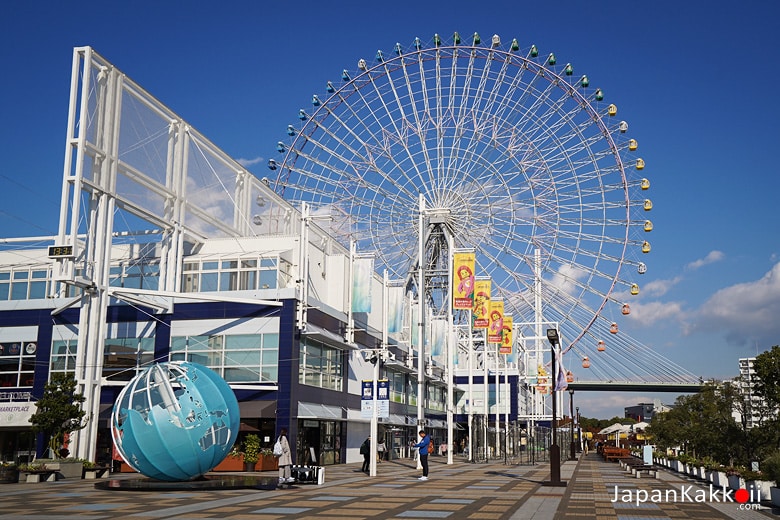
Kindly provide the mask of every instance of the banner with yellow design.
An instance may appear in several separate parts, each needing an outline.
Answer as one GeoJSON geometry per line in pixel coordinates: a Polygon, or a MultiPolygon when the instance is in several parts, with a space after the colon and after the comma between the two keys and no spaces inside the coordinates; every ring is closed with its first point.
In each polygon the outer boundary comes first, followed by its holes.
{"type": "Polygon", "coordinates": [[[491,279],[476,279],[474,290],[474,305],[472,309],[472,326],[476,329],[487,329],[489,324],[488,305],[490,300],[491,288],[491,279]]]}
{"type": "Polygon", "coordinates": [[[452,289],[453,299],[453,309],[457,309],[468,310],[473,308],[474,293],[475,285],[475,252],[457,252],[453,254],[453,285],[452,289]]]}
{"type": "Polygon", "coordinates": [[[488,339],[488,343],[502,343],[503,333],[503,324],[504,304],[503,300],[491,300],[488,306],[489,316],[488,339]]]}
{"type": "Polygon", "coordinates": [[[499,354],[505,354],[511,356],[513,352],[513,317],[510,315],[504,315],[503,320],[503,335],[501,345],[499,349],[499,354]]]}

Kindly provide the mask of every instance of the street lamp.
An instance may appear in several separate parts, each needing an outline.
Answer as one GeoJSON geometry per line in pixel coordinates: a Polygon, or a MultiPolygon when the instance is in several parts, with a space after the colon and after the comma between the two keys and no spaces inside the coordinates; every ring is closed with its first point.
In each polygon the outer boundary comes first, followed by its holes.
{"type": "Polygon", "coordinates": [[[560,340],[557,329],[546,329],[547,338],[551,345],[552,359],[551,370],[552,378],[551,398],[552,396],[552,443],[550,447],[550,460],[551,468],[550,481],[545,481],[542,485],[549,486],[566,486],[566,483],[560,480],[560,448],[557,443],[556,426],[557,405],[556,392],[557,373],[556,360],[556,346],[560,340]]]}
{"type": "Polygon", "coordinates": [[[570,389],[568,390],[570,397],[570,410],[571,424],[570,431],[571,435],[570,450],[570,459],[576,459],[576,451],[574,437],[574,423],[575,419],[574,412],[573,401],[574,389],[570,389]]]}
{"type": "Polygon", "coordinates": [[[580,417],[579,408],[578,405],[575,409],[576,413],[575,418],[576,416],[577,435],[577,439],[578,443],[577,450],[578,453],[582,451],[583,446],[583,442],[581,429],[580,424],[580,417]]]}

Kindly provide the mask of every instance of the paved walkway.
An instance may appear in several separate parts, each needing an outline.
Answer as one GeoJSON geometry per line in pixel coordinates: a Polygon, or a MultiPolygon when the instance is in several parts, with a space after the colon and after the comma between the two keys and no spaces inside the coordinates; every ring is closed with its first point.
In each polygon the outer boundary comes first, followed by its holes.
{"type": "MultiPolygon", "coordinates": [[[[549,466],[511,466],[500,464],[471,464],[460,461],[448,466],[442,458],[432,457],[429,482],[418,481],[419,472],[411,459],[378,464],[378,477],[370,478],[361,473],[357,464],[326,467],[324,485],[299,485],[283,490],[157,491],[113,491],[94,489],[95,481],[75,480],[29,484],[25,483],[0,485],[0,520],[23,518],[27,520],[71,518],[96,519],[191,519],[218,518],[223,520],[264,519],[401,519],[570,520],[587,519],[646,520],[695,518],[757,520],[780,519],[780,512],[765,504],[760,511],[741,510],[738,503],[691,502],[687,501],[653,502],[634,499],[654,492],[681,491],[681,486],[693,486],[686,494],[695,500],[696,490],[705,487],[662,471],[656,479],[644,476],[639,480],[622,471],[617,463],[605,463],[594,453],[561,466],[561,479],[569,484],[565,487],[548,487],[541,484],[549,478],[549,466]],[[613,502],[616,485],[621,498],[630,500],[613,502]]],[[[120,479],[137,478],[132,475],[116,475],[120,479]]]]}

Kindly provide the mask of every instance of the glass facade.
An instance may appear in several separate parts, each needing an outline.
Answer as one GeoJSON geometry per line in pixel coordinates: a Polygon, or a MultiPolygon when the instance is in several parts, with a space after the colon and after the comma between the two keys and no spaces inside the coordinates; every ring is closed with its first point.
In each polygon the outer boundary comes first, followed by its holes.
{"type": "Polygon", "coordinates": [[[344,354],[342,350],[331,347],[323,343],[306,337],[300,344],[299,382],[306,385],[341,391],[343,386],[343,362],[344,354]]]}
{"type": "Polygon", "coordinates": [[[243,335],[181,336],[172,338],[169,357],[170,361],[185,360],[201,364],[215,371],[229,383],[243,383],[276,382],[278,378],[278,357],[279,337],[278,333],[264,333],[266,334],[243,335]]]}

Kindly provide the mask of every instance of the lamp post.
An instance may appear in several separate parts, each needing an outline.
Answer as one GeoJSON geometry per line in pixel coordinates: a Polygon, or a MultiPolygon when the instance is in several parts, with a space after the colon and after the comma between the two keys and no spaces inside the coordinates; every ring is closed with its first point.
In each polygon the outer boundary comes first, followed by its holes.
{"type": "Polygon", "coordinates": [[[568,391],[570,396],[570,410],[571,424],[570,431],[571,435],[570,450],[570,459],[576,459],[576,450],[574,438],[574,429],[575,421],[573,401],[574,390],[570,388],[568,391]]]}
{"type": "Polygon", "coordinates": [[[556,360],[556,346],[559,342],[558,329],[547,329],[546,334],[551,346],[552,357],[551,370],[551,377],[552,383],[551,387],[552,407],[552,443],[550,447],[550,462],[551,468],[550,481],[545,481],[542,485],[551,486],[566,486],[566,483],[560,480],[560,466],[561,462],[560,455],[560,448],[557,443],[556,426],[557,405],[556,392],[557,373],[556,360]]]}
{"type": "Polygon", "coordinates": [[[582,434],[580,426],[580,420],[579,407],[575,407],[576,415],[577,437],[578,444],[577,447],[577,453],[581,452],[583,447],[583,443],[582,434]]]}

